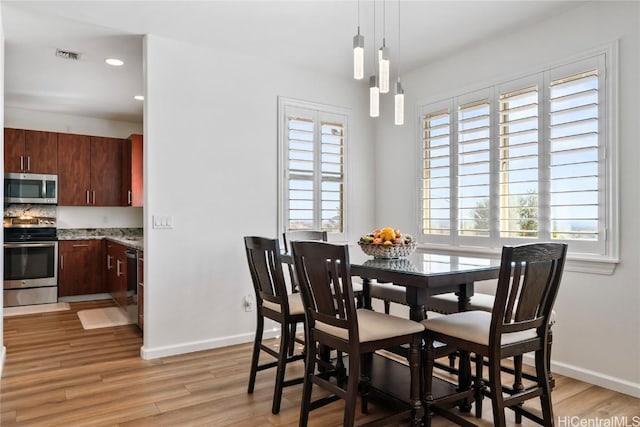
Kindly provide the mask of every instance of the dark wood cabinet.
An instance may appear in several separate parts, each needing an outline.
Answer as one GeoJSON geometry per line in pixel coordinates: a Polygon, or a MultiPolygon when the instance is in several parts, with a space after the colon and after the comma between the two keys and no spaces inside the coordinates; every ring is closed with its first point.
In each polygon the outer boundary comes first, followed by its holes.
{"type": "Polygon", "coordinates": [[[114,301],[123,308],[127,308],[127,271],[126,246],[109,241],[107,241],[106,258],[106,276],[108,292],[110,293],[114,301]]]}
{"type": "Polygon", "coordinates": [[[122,158],[122,198],[121,205],[126,206],[143,207],[143,139],[142,135],[134,134],[124,141],[124,146],[122,158]]]}
{"type": "Polygon", "coordinates": [[[122,176],[122,159],[124,139],[65,134],[58,134],[59,183],[58,204],[62,206],[121,206],[122,176]]]}
{"type": "Polygon", "coordinates": [[[59,241],[59,264],[58,293],[59,297],[93,294],[103,293],[107,292],[104,282],[103,255],[103,247],[102,240],[71,240],[67,241],[59,241]]]}
{"type": "Polygon", "coordinates": [[[58,160],[57,147],[58,143],[57,134],[53,132],[49,132],[28,130],[5,128],[4,133],[5,144],[4,151],[5,161],[4,159],[5,172],[52,174],[58,174],[58,160]]]}
{"type": "Polygon", "coordinates": [[[91,205],[100,206],[121,206],[122,172],[122,156],[124,141],[123,139],[100,137],[91,137],[91,205]]]}
{"type": "Polygon", "coordinates": [[[137,292],[138,306],[138,326],[143,330],[144,320],[144,251],[138,251],[138,266],[137,270],[138,278],[138,288],[137,292]]]}
{"type": "Polygon", "coordinates": [[[58,162],[59,166],[58,183],[58,205],[65,206],[86,206],[90,204],[91,174],[91,148],[89,136],[69,134],[58,134],[58,162]]]}

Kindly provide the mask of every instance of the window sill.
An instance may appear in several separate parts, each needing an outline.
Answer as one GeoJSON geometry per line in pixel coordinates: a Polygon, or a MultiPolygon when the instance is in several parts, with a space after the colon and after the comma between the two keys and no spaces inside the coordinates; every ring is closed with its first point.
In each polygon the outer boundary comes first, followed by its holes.
{"type": "MultiPolygon", "coordinates": [[[[565,266],[565,271],[605,275],[613,275],[616,267],[619,263],[619,259],[612,259],[600,257],[568,254],[565,266]]],[[[454,255],[478,256],[479,255],[500,257],[501,252],[499,249],[471,247],[456,247],[444,245],[426,244],[419,244],[417,249],[432,252],[454,255]]]]}

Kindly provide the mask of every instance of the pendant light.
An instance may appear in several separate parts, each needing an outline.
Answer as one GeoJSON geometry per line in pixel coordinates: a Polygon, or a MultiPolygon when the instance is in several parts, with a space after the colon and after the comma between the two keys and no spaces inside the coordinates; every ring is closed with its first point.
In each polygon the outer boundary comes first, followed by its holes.
{"type": "MultiPolygon", "coordinates": [[[[376,63],[375,65],[376,55],[374,51],[372,56],[373,60],[373,72],[374,74],[370,76],[370,117],[379,117],[379,93],[380,95],[376,73],[376,63]]],[[[373,28],[373,39],[375,44],[375,16],[376,18],[375,9],[375,0],[374,3],[374,11],[373,15],[374,19],[373,28]]]]}
{"type": "Polygon", "coordinates": [[[389,93],[389,51],[386,45],[386,4],[385,0],[383,0],[383,39],[381,48],[378,51],[379,79],[379,83],[380,93],[389,93]]]}
{"type": "Polygon", "coordinates": [[[354,79],[361,80],[364,76],[364,37],[360,33],[360,1],[358,0],[358,11],[357,22],[358,20],[357,33],[353,39],[353,49],[354,71],[354,79]]]}
{"type": "Polygon", "coordinates": [[[377,79],[375,75],[370,76],[370,117],[379,117],[379,94],[380,92],[377,86],[377,79]]]}
{"type": "Polygon", "coordinates": [[[396,64],[397,72],[397,76],[396,90],[394,98],[395,125],[404,125],[404,91],[401,84],[400,77],[400,0],[398,0],[398,31],[397,66],[396,64]]]}

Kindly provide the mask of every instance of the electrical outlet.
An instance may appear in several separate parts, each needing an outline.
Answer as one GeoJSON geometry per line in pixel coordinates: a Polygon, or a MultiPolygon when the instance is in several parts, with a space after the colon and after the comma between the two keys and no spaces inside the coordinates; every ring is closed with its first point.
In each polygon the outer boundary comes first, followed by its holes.
{"type": "Polygon", "coordinates": [[[255,303],[253,295],[249,294],[244,297],[244,304],[245,310],[246,312],[250,312],[254,310],[255,308],[255,303]]]}

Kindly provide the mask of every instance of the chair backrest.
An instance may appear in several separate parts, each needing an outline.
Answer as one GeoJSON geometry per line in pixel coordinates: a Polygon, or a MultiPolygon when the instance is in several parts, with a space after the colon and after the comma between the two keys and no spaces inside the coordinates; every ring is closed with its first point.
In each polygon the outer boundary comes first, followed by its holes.
{"type": "Polygon", "coordinates": [[[316,338],[328,329],[332,329],[331,336],[344,336],[357,342],[358,336],[357,317],[352,285],[348,249],[348,245],[337,245],[324,242],[312,241],[292,241],[293,258],[307,317],[307,327],[313,330],[316,338]]]}
{"type": "Polygon", "coordinates": [[[283,232],[283,239],[285,252],[289,252],[291,244],[290,242],[297,240],[301,240],[322,241],[327,242],[328,239],[326,231],[306,230],[297,230],[293,231],[283,232]]]}
{"type": "Polygon", "coordinates": [[[552,310],[562,276],[567,249],[567,245],[562,243],[534,243],[515,246],[503,246],[501,262],[501,267],[493,309],[490,336],[490,345],[495,344],[500,345],[502,334],[534,329],[538,329],[537,337],[541,337],[546,333],[552,310]]]}
{"type": "Polygon", "coordinates": [[[244,238],[247,259],[255,292],[258,306],[262,308],[262,301],[268,301],[281,306],[280,312],[284,315],[289,313],[288,297],[282,268],[282,264],[278,239],[272,239],[261,237],[248,236],[244,238]]]}

